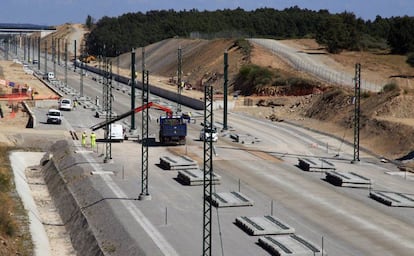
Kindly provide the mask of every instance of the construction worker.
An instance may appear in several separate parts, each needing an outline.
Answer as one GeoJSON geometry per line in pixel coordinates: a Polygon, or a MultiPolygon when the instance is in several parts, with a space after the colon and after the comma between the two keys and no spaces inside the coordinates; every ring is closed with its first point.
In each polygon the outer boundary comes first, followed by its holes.
{"type": "Polygon", "coordinates": [[[86,145],[86,138],[87,136],[85,130],[82,134],[81,141],[83,147],[87,146],[86,145]]]}
{"type": "Polygon", "coordinates": [[[91,148],[94,149],[96,145],[96,135],[93,131],[90,136],[91,144],[91,148]]]}
{"type": "Polygon", "coordinates": [[[76,109],[77,105],[77,101],[76,98],[73,102],[73,109],[76,109]]]}

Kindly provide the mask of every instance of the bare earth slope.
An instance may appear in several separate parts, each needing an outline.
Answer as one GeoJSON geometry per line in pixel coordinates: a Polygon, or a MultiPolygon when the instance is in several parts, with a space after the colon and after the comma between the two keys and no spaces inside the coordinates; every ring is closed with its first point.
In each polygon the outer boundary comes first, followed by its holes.
{"type": "MultiPolygon", "coordinates": [[[[301,39],[297,40],[284,40],[279,42],[295,49],[300,53],[305,53],[308,57],[319,61],[331,68],[351,75],[355,73],[354,69],[356,63],[362,63],[361,78],[378,85],[384,85],[388,83],[397,83],[401,90],[392,94],[376,93],[364,93],[362,101],[362,133],[361,142],[363,146],[378,154],[391,158],[397,158],[411,153],[413,143],[409,135],[414,124],[411,112],[413,92],[412,80],[400,76],[414,75],[414,70],[406,64],[404,56],[391,55],[381,52],[351,52],[345,51],[340,54],[333,55],[328,53],[312,39],[301,39]]],[[[270,68],[282,70],[294,76],[316,80],[327,87],[336,86],[320,80],[315,76],[295,69],[288,64],[285,59],[275,55],[270,51],[253,43],[250,56],[244,56],[241,50],[237,47],[232,39],[222,39],[210,40],[171,38],[149,45],[145,47],[145,64],[150,73],[150,83],[175,91],[176,87],[178,55],[178,48],[182,48],[182,79],[190,85],[194,90],[184,90],[184,94],[193,97],[202,98],[201,82],[204,77],[216,73],[220,77],[215,88],[220,90],[223,80],[223,52],[228,49],[229,57],[229,77],[230,91],[234,84],[236,75],[243,64],[251,63],[270,68]]],[[[299,124],[330,132],[351,142],[353,141],[352,121],[353,115],[353,106],[349,101],[353,90],[336,95],[330,103],[326,104],[326,95],[316,94],[304,96],[277,97],[259,96],[249,96],[249,102],[253,102],[253,106],[244,106],[244,98],[240,96],[234,111],[239,111],[265,118],[276,115],[278,120],[293,120],[299,124]],[[254,106],[260,100],[283,103],[274,108],[254,106]]],[[[66,37],[73,41],[74,37],[81,41],[80,37],[84,32],[80,33],[82,26],[75,24],[66,24],[59,27],[58,32],[47,37],[66,37]]],[[[130,76],[131,54],[126,52],[120,56],[119,61],[120,74],[130,76]]],[[[142,63],[142,48],[136,48],[136,71],[140,74],[142,63]]],[[[116,65],[117,61],[116,57],[112,62],[114,66],[113,71],[118,72],[116,65]]],[[[138,80],[142,75],[138,74],[138,80]]]]}
{"type": "MultiPolygon", "coordinates": [[[[413,69],[406,64],[403,56],[363,52],[345,52],[335,55],[329,54],[313,40],[309,39],[301,40],[284,40],[282,43],[295,48],[300,52],[308,53],[311,58],[316,58],[326,65],[339,71],[353,75],[356,62],[362,64],[362,78],[373,83],[383,85],[390,83],[397,83],[402,90],[392,93],[365,93],[362,98],[361,133],[361,146],[387,158],[395,159],[410,153],[413,149],[414,141],[409,136],[413,131],[412,96],[411,79],[394,77],[401,75],[414,75],[413,69]]],[[[270,68],[282,70],[292,75],[319,81],[326,86],[336,86],[320,80],[315,76],[294,69],[282,58],[260,46],[253,43],[250,58],[245,57],[238,48],[234,46],[233,40],[214,40],[210,41],[195,39],[168,39],[145,47],[145,58],[146,67],[150,72],[150,81],[155,84],[175,91],[176,87],[173,83],[176,76],[178,47],[182,49],[182,63],[183,79],[191,84],[195,90],[200,89],[202,77],[207,73],[223,74],[223,53],[227,48],[229,52],[229,74],[231,84],[242,64],[251,63],[270,68]]],[[[349,142],[353,142],[353,121],[352,89],[338,94],[333,93],[335,97],[327,104],[325,94],[283,97],[252,96],[248,97],[255,103],[263,99],[275,102],[282,102],[281,106],[272,108],[268,107],[244,106],[241,96],[234,110],[265,118],[276,114],[278,120],[292,120],[300,124],[331,133],[349,142]]],[[[121,74],[130,75],[130,53],[120,56],[121,74]]],[[[138,72],[142,69],[141,55],[142,49],[136,49],[136,64],[138,72]]],[[[190,94],[196,97],[201,97],[201,92],[197,93],[190,94]]],[[[223,84],[221,79],[217,85],[223,84]]],[[[332,93],[328,90],[326,94],[332,93]]]]}

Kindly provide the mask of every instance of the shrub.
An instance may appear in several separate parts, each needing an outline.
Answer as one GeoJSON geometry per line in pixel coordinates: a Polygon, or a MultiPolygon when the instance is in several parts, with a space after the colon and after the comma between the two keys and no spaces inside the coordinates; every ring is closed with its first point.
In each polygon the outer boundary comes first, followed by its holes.
{"type": "Polygon", "coordinates": [[[383,92],[389,92],[399,90],[399,86],[395,83],[391,82],[393,83],[389,83],[383,86],[382,91],[383,92]]]}
{"type": "Polygon", "coordinates": [[[414,67],[414,52],[409,53],[407,56],[407,58],[406,62],[412,67],[414,67]]]}
{"type": "Polygon", "coordinates": [[[241,49],[242,53],[247,56],[250,56],[251,50],[251,46],[249,42],[245,39],[237,39],[234,44],[241,49]]]}

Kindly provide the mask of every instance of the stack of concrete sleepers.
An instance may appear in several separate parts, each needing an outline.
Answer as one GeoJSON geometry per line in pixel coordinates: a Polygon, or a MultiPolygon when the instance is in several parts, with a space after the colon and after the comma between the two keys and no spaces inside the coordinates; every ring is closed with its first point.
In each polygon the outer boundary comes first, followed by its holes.
{"type": "Polygon", "coordinates": [[[243,216],[236,218],[236,224],[248,234],[254,236],[259,236],[258,241],[259,245],[261,246],[272,255],[279,256],[296,256],[327,255],[322,249],[302,237],[295,234],[295,230],[291,227],[275,217],[267,215],[268,216],[250,217],[243,216]]]}
{"type": "Polygon", "coordinates": [[[163,169],[168,170],[175,170],[194,169],[199,169],[198,167],[198,163],[194,160],[186,156],[162,156],[164,157],[160,157],[160,165],[163,169]]]}
{"type": "Polygon", "coordinates": [[[232,191],[232,192],[225,193],[227,192],[214,193],[212,194],[211,203],[216,207],[232,207],[247,206],[251,206],[253,205],[253,201],[241,193],[239,192],[232,191]]]}
{"type": "Polygon", "coordinates": [[[292,256],[296,255],[297,256],[313,255],[317,256],[326,255],[326,253],[321,251],[323,250],[317,246],[306,240],[300,236],[293,234],[288,235],[270,236],[264,236],[259,238],[259,244],[272,255],[283,256],[288,256],[286,255],[292,256]]]}
{"type": "Polygon", "coordinates": [[[326,172],[326,181],[327,181],[334,185],[338,186],[347,187],[368,188],[372,185],[372,181],[370,179],[358,174],[351,172],[343,172],[332,170],[334,171],[330,171],[326,172]]]}
{"type": "Polygon", "coordinates": [[[336,169],[333,163],[330,162],[324,159],[312,159],[304,158],[300,158],[298,159],[299,163],[298,164],[299,168],[305,171],[319,171],[334,170],[336,169]]]}
{"type": "Polygon", "coordinates": [[[286,224],[282,223],[280,220],[273,216],[267,215],[268,216],[250,217],[242,216],[236,218],[236,225],[237,225],[250,235],[271,235],[290,234],[295,232],[295,230],[286,224]]]}
{"type": "Polygon", "coordinates": [[[383,191],[371,191],[370,193],[370,197],[384,204],[389,206],[400,207],[414,207],[414,194],[399,193],[395,192],[383,191]]]}
{"type": "MultiPolygon", "coordinates": [[[[204,174],[203,170],[197,169],[185,169],[183,170],[179,170],[178,173],[177,178],[182,184],[187,185],[193,186],[196,185],[203,185],[204,179],[204,174]]],[[[221,177],[215,173],[213,171],[212,176],[212,185],[216,185],[220,184],[221,177]]]]}

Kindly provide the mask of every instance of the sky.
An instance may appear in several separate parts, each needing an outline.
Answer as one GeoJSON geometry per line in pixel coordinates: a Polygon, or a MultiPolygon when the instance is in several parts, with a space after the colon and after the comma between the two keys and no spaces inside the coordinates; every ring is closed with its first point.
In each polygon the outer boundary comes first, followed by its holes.
{"type": "Polygon", "coordinates": [[[209,10],[242,8],[247,11],[253,10],[259,8],[267,7],[280,10],[297,5],[299,8],[313,10],[327,9],[332,13],[339,13],[344,11],[353,12],[357,17],[361,17],[365,20],[374,20],[377,15],[383,17],[402,16],[406,15],[410,16],[414,16],[414,0],[179,0],[175,1],[169,0],[1,0],[0,13],[0,23],[16,23],[25,24],[48,25],[52,26],[59,25],[66,23],[85,23],[86,17],[90,14],[96,21],[105,16],[116,17],[126,13],[145,12],[152,10],[164,10],[173,9],[177,11],[184,10],[197,9],[200,11],[209,10]]]}

